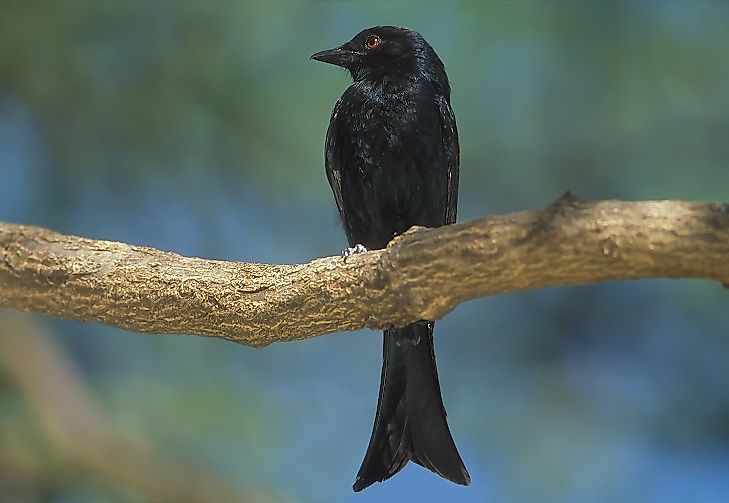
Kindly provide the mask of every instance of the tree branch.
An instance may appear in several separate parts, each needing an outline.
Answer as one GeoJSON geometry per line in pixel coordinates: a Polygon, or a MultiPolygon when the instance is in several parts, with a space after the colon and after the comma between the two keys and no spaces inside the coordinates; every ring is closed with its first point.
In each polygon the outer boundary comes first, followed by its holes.
{"type": "Polygon", "coordinates": [[[386,249],[350,256],[346,261],[336,256],[297,265],[274,265],[229,262],[192,258],[139,246],[67,236],[42,228],[0,223],[0,306],[84,321],[97,321],[134,331],[212,336],[259,347],[278,341],[295,340],[338,331],[403,325],[418,319],[439,319],[466,300],[489,295],[554,286],[643,278],[703,278],[729,285],[729,205],[672,201],[623,202],[614,200],[587,202],[567,194],[545,209],[482,219],[434,229],[414,228],[391,242],[386,249]]]}

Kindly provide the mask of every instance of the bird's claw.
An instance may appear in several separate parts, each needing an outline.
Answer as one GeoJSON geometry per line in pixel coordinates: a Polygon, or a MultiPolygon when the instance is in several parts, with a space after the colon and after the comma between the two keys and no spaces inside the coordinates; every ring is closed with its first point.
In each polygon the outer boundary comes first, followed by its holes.
{"type": "Polygon", "coordinates": [[[356,254],[365,252],[369,251],[361,244],[357,244],[353,247],[349,247],[343,250],[341,256],[344,261],[350,256],[356,254]]]}

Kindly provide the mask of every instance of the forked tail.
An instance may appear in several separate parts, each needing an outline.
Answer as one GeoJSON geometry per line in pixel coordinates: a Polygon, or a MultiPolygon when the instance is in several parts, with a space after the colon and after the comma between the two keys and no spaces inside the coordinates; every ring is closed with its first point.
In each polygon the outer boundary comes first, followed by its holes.
{"type": "Polygon", "coordinates": [[[457,484],[469,485],[470,477],[460,457],[448,427],[438,380],[433,344],[433,322],[421,321],[402,328],[384,331],[383,363],[378,403],[374,427],[367,451],[353,487],[354,491],[360,491],[375,482],[386,480],[395,474],[410,460],[457,484]]]}

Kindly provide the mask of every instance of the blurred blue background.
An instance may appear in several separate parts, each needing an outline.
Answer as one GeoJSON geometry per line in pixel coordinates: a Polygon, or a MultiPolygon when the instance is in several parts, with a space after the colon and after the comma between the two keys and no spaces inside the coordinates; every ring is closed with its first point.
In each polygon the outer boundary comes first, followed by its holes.
{"type": "MultiPolygon", "coordinates": [[[[231,260],[294,263],[337,253],[346,245],[323,169],[323,142],[331,108],[348,83],[347,73],[307,59],[312,53],[338,44],[376,23],[404,25],[420,31],[446,62],[461,139],[460,220],[542,207],[567,190],[585,198],[729,200],[729,4],[722,2],[365,2],[343,1],[149,2],[76,0],[63,2],[4,2],[0,19],[0,220],[48,227],[64,233],[151,246],[188,255],[231,260]]],[[[139,335],[99,325],[0,314],[0,448],[0,500],[15,502],[130,502],[154,500],[143,484],[131,488],[98,469],[99,463],[126,463],[115,449],[93,464],[68,461],[65,443],[54,441],[55,416],[24,382],[53,383],[60,403],[80,392],[103,413],[106,431],[134,439],[171,463],[191,464],[247,496],[285,501],[644,502],[721,502],[729,492],[729,293],[709,282],[657,280],[552,289],[482,299],[463,304],[437,325],[437,353],[444,398],[453,434],[474,481],[469,488],[454,486],[413,464],[389,481],[355,495],[350,491],[371,431],[380,373],[381,336],[371,332],[346,333],[255,349],[198,337],[139,335]],[[45,365],[31,362],[37,351],[18,351],[25,330],[53,343],[56,364],[77,375],[74,392],[45,365]]],[[[76,449],[93,449],[93,442],[80,427],[70,442],[76,449]]]]}

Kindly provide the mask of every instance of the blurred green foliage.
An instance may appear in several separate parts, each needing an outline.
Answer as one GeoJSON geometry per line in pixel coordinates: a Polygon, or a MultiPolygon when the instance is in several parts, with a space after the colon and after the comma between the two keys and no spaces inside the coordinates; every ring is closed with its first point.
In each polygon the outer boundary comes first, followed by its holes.
{"type": "MultiPolygon", "coordinates": [[[[401,24],[421,31],[444,60],[451,82],[462,148],[460,219],[543,206],[568,189],[584,198],[729,200],[729,3],[717,1],[495,1],[489,2],[309,1],[7,1],[0,2],[0,219],[217,258],[291,263],[338,252],[345,244],[323,171],[323,140],[331,108],[349,81],[346,73],[307,60],[311,53],[340,44],[368,25],[401,24]]],[[[444,395],[454,435],[475,481],[470,489],[455,488],[414,467],[357,497],[364,500],[645,502],[722,501],[729,489],[729,407],[726,290],[703,282],[651,281],[549,290],[491,298],[465,304],[438,325],[438,354],[444,395]]],[[[306,502],[355,499],[348,490],[370,432],[379,375],[379,335],[346,334],[255,350],[209,340],[142,336],[98,326],[48,322],[117,427],[180,459],[195,459],[240,485],[253,484],[306,502]]],[[[45,458],[43,434],[11,380],[3,380],[0,368],[0,456],[45,458]]],[[[130,499],[91,476],[82,476],[32,501],[125,501],[130,499]]]]}

